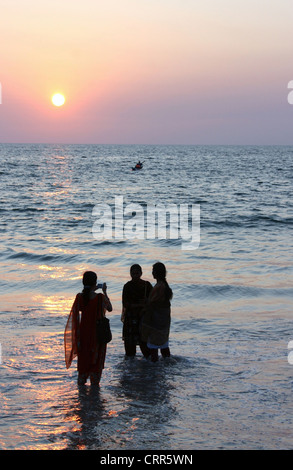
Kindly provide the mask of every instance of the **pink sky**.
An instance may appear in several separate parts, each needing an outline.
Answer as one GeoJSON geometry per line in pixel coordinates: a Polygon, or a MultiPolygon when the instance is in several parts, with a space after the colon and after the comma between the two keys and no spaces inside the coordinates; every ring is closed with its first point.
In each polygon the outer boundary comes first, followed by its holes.
{"type": "Polygon", "coordinates": [[[2,87],[2,103],[0,107],[0,142],[24,142],[186,144],[293,144],[293,106],[288,103],[288,84],[293,78],[292,55],[292,0],[273,1],[255,0],[110,0],[104,2],[94,0],[72,1],[66,0],[1,0],[0,80],[2,87]],[[60,108],[53,107],[50,96],[59,91],[66,96],[66,104],[60,108]]]}

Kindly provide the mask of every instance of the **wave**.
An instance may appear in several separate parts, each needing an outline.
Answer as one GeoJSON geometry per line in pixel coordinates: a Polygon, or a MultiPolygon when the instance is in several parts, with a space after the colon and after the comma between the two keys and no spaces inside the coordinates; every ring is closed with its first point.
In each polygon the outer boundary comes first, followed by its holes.
{"type": "Polygon", "coordinates": [[[20,207],[16,207],[12,208],[2,209],[3,211],[16,212],[20,212],[26,214],[24,213],[39,212],[44,212],[45,210],[44,208],[36,207],[24,207],[26,208],[20,207]]]}
{"type": "MultiPolygon", "coordinates": [[[[113,262],[121,261],[121,256],[112,256],[115,254],[108,255],[108,251],[98,252],[95,249],[94,253],[90,250],[86,252],[83,244],[79,244],[75,248],[71,246],[70,253],[67,245],[64,249],[63,253],[60,249],[59,253],[42,253],[30,251],[18,251],[12,248],[8,248],[0,253],[0,259],[5,260],[18,260],[26,263],[41,264],[48,264],[46,263],[62,265],[75,263],[80,264],[80,263],[91,264],[93,258],[101,265],[115,263],[113,262]],[[105,252],[107,256],[105,259],[105,252]]],[[[117,250],[120,245],[127,242],[123,240],[111,241],[106,240],[99,242],[95,241],[95,245],[99,248],[105,247],[107,250],[110,245],[117,245],[117,250]]],[[[40,243],[37,239],[36,243],[40,243]]]]}
{"type": "Polygon", "coordinates": [[[185,301],[189,298],[195,299],[218,300],[230,298],[239,298],[276,297],[287,297],[291,298],[293,295],[293,288],[281,288],[259,287],[240,285],[225,284],[221,285],[206,285],[194,284],[192,285],[183,285],[179,290],[184,297],[185,301]]]}
{"type": "Polygon", "coordinates": [[[205,219],[204,215],[201,218],[201,227],[214,227],[219,226],[236,227],[242,227],[253,228],[257,227],[275,225],[279,224],[284,225],[293,225],[293,217],[288,217],[268,216],[264,215],[250,216],[244,216],[238,215],[236,216],[231,216],[230,218],[214,219],[205,219]]]}
{"type": "Polygon", "coordinates": [[[41,254],[23,251],[18,252],[14,252],[4,255],[6,259],[13,259],[17,260],[18,259],[23,260],[27,262],[39,262],[37,263],[44,262],[61,262],[59,261],[66,262],[72,262],[80,259],[80,254],[72,254],[68,255],[64,254],[59,255],[53,254],[41,254]]]}

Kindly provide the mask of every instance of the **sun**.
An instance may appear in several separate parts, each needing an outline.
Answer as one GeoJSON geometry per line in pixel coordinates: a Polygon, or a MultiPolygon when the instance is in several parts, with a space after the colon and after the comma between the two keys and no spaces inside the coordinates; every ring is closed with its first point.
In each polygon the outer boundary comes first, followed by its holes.
{"type": "Polygon", "coordinates": [[[57,106],[58,107],[62,106],[65,102],[65,98],[63,94],[59,93],[57,93],[52,96],[52,101],[53,105],[57,106]]]}

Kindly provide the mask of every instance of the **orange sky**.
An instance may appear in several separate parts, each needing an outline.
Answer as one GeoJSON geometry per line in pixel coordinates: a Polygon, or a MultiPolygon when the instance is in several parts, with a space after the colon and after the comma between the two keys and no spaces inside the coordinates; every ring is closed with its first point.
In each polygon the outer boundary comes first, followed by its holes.
{"type": "Polygon", "coordinates": [[[293,79],[292,60],[292,1],[236,0],[110,0],[103,2],[95,0],[72,1],[64,0],[1,0],[0,81],[2,85],[2,103],[0,107],[0,142],[131,143],[186,143],[293,144],[293,108],[287,101],[287,84],[293,79]],[[67,102],[58,109],[51,104],[51,95],[58,91],[64,93],[67,102]]]}

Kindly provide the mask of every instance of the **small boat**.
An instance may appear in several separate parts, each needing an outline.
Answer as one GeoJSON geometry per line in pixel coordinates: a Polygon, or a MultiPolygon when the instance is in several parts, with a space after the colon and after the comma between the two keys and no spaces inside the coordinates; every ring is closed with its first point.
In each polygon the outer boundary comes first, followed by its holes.
{"type": "Polygon", "coordinates": [[[132,171],[134,171],[139,170],[143,168],[143,162],[140,162],[140,161],[134,166],[136,167],[132,167],[132,171]]]}

